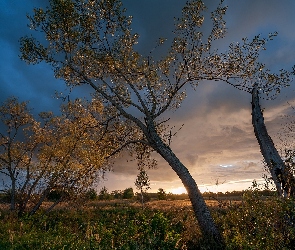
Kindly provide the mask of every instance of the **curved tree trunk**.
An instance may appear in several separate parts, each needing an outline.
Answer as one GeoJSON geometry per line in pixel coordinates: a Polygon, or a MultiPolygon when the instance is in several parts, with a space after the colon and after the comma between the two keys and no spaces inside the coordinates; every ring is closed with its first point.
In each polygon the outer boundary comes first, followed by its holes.
{"type": "Polygon", "coordinates": [[[188,170],[180,161],[177,157],[172,151],[169,146],[165,144],[155,130],[151,131],[150,129],[149,134],[149,141],[154,149],[165,159],[181,180],[188,193],[188,195],[192,205],[194,213],[196,217],[202,233],[206,237],[210,238],[213,245],[214,249],[224,249],[225,247],[223,239],[217,227],[214,222],[209,210],[197,185],[195,181],[191,175],[188,170]]]}
{"type": "Polygon", "coordinates": [[[295,181],[294,177],[286,167],[285,163],[280,156],[272,140],[267,131],[264,121],[263,113],[262,113],[259,101],[259,93],[257,85],[254,85],[252,92],[252,122],[254,129],[255,135],[259,143],[261,152],[263,156],[273,180],[276,186],[278,194],[285,197],[287,196],[294,195],[294,185],[295,181]]]}

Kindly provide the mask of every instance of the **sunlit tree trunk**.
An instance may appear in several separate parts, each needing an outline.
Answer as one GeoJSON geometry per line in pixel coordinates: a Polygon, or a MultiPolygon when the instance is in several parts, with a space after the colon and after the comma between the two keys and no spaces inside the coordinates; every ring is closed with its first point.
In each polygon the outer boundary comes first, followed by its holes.
{"type": "Polygon", "coordinates": [[[214,244],[216,244],[215,249],[224,249],[224,244],[223,239],[215,223],[200,191],[195,181],[188,170],[180,161],[167,144],[166,145],[151,125],[149,128],[149,134],[148,138],[151,145],[169,164],[181,180],[188,193],[189,198],[191,202],[192,206],[200,228],[203,235],[214,240],[214,244]]]}
{"type": "Polygon", "coordinates": [[[263,156],[273,180],[277,189],[278,194],[285,197],[287,196],[294,195],[294,176],[290,173],[286,167],[275,146],[272,139],[269,135],[264,122],[264,118],[261,109],[259,101],[259,94],[258,85],[254,85],[252,92],[252,122],[254,129],[255,135],[259,143],[261,152],[263,156]]]}

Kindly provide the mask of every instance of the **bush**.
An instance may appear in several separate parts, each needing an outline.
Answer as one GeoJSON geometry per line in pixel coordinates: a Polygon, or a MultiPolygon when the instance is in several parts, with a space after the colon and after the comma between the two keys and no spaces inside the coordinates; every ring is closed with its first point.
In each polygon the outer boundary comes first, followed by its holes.
{"type": "Polygon", "coordinates": [[[91,189],[87,191],[85,195],[86,199],[89,200],[96,200],[98,197],[97,193],[95,189],[91,189]]]}
{"type": "Polygon", "coordinates": [[[107,188],[105,187],[103,187],[100,191],[98,196],[99,200],[110,200],[111,198],[111,196],[108,192],[107,188]]]}
{"type": "Polygon", "coordinates": [[[11,201],[11,191],[10,189],[5,192],[0,194],[0,203],[10,203],[11,201]]]}
{"type": "Polygon", "coordinates": [[[224,215],[216,218],[223,227],[223,233],[227,243],[228,249],[291,249],[295,244],[295,204],[294,199],[284,199],[277,197],[264,197],[256,190],[250,190],[244,193],[242,203],[231,206],[226,210],[224,215]]]}
{"type": "Polygon", "coordinates": [[[48,195],[47,194],[47,198],[49,201],[53,201],[54,202],[59,200],[63,197],[64,193],[64,192],[58,189],[53,189],[55,190],[50,191],[48,195]]]}
{"type": "Polygon", "coordinates": [[[134,193],[133,188],[126,188],[123,192],[123,199],[132,199],[134,197],[134,193]]]}
{"type": "Polygon", "coordinates": [[[159,188],[157,194],[159,200],[166,200],[167,196],[166,198],[166,193],[163,188],[159,188]]]}

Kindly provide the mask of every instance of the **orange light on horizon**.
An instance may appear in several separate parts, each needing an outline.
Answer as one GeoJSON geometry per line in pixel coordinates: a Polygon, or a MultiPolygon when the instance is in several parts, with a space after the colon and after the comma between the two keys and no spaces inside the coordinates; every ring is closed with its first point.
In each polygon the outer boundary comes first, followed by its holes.
{"type": "Polygon", "coordinates": [[[187,193],[186,189],[183,187],[178,187],[176,188],[170,189],[169,192],[171,192],[173,194],[180,194],[187,193]]]}

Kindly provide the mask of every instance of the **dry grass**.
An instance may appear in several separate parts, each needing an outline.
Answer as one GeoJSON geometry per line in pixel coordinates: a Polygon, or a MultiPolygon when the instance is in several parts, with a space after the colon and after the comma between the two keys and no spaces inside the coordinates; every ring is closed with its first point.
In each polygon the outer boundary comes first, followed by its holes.
{"type": "MultiPolygon", "coordinates": [[[[98,208],[109,209],[115,207],[124,207],[128,206],[135,207],[140,207],[142,206],[140,202],[132,200],[118,199],[113,200],[109,200],[103,201],[95,200],[97,201],[79,202],[74,201],[70,202],[62,202],[56,205],[53,210],[67,209],[71,210],[74,209],[94,209],[98,208]]],[[[144,207],[148,209],[154,209],[166,211],[170,210],[179,209],[184,209],[191,210],[192,208],[191,203],[189,199],[183,199],[181,200],[153,200],[148,202],[144,204],[144,207]]],[[[205,200],[206,204],[210,207],[224,207],[242,202],[236,199],[224,199],[222,200],[205,200]]],[[[45,210],[49,208],[54,202],[44,202],[41,207],[41,208],[45,210]]],[[[9,204],[5,203],[0,203],[0,209],[5,210],[9,210],[9,204]]]]}

